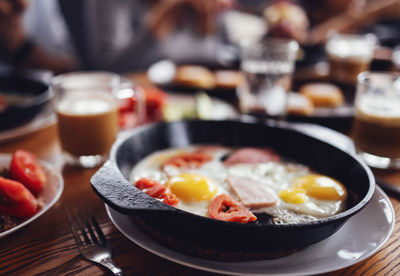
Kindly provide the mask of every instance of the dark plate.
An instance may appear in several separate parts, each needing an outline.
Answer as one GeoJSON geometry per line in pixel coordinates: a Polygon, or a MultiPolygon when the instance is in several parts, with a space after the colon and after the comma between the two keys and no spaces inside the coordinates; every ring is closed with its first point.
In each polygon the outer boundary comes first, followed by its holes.
{"type": "Polygon", "coordinates": [[[355,156],[321,140],[309,136],[296,130],[288,124],[274,123],[267,124],[238,121],[202,121],[195,120],[152,124],[134,130],[119,138],[111,150],[110,159],[91,179],[92,188],[107,205],[124,214],[139,216],[146,224],[167,234],[194,244],[227,250],[290,250],[299,249],[327,238],[334,233],[352,216],[362,209],[371,198],[375,188],[375,181],[370,169],[355,156]],[[283,156],[304,164],[317,171],[339,180],[347,187],[349,194],[348,209],[340,214],[309,223],[293,225],[276,225],[266,222],[243,224],[231,223],[194,215],[164,204],[150,197],[132,185],[128,180],[132,169],[136,163],[153,152],[166,148],[187,146],[192,144],[221,144],[227,146],[271,147],[283,156]]]}
{"type": "Polygon", "coordinates": [[[39,113],[49,101],[51,97],[51,94],[46,83],[43,81],[24,76],[0,76],[0,92],[11,96],[16,95],[21,95],[27,98],[27,100],[15,105],[10,105],[0,112],[0,131],[11,129],[29,121],[39,113]]]}

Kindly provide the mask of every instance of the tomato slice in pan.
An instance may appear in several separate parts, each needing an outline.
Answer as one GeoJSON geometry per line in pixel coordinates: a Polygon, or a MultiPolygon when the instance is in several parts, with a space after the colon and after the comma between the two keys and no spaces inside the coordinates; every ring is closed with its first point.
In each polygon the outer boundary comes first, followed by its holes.
{"type": "Polygon", "coordinates": [[[211,217],[215,219],[220,220],[231,222],[248,223],[257,220],[257,217],[246,208],[235,201],[230,196],[225,194],[221,194],[214,198],[211,202],[209,208],[209,212],[211,217]]]}
{"type": "Polygon", "coordinates": [[[13,154],[10,166],[10,178],[20,182],[28,188],[34,195],[38,195],[42,188],[44,184],[47,180],[43,170],[39,164],[35,155],[29,152],[22,150],[18,150],[13,154]]]}
{"type": "Polygon", "coordinates": [[[167,188],[163,185],[157,181],[149,178],[141,178],[136,182],[135,186],[151,197],[156,198],[160,200],[164,203],[172,206],[178,204],[179,200],[174,194],[167,192],[167,188]]]}
{"type": "Polygon", "coordinates": [[[37,213],[39,205],[37,200],[27,188],[22,184],[16,181],[0,177],[0,213],[10,216],[17,217],[29,217],[37,213]]]}
{"type": "Polygon", "coordinates": [[[202,166],[203,164],[212,160],[212,156],[209,154],[202,152],[194,152],[192,153],[184,153],[176,155],[167,160],[163,165],[165,166],[168,165],[172,165],[178,167],[194,168],[198,168],[202,166]]]}
{"type": "Polygon", "coordinates": [[[179,200],[174,194],[166,192],[167,193],[164,193],[161,199],[162,202],[169,205],[173,206],[179,203],[179,200]]]}

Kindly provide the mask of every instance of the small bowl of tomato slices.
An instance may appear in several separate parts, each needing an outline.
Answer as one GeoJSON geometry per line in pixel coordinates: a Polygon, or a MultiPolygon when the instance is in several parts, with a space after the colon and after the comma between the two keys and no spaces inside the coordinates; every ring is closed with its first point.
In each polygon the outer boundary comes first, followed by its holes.
{"type": "Polygon", "coordinates": [[[64,187],[63,179],[59,171],[47,162],[39,160],[34,154],[24,150],[18,150],[12,154],[0,154],[0,239],[23,227],[39,217],[54,205],[61,195],[64,187]]]}

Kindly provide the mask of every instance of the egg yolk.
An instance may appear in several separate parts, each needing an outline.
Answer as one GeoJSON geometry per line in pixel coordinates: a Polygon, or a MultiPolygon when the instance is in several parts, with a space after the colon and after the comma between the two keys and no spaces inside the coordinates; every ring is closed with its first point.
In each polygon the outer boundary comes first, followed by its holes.
{"type": "Polygon", "coordinates": [[[283,200],[288,203],[297,204],[301,204],[305,202],[306,200],[305,190],[301,189],[294,188],[294,189],[283,190],[279,192],[279,197],[283,200]]]}
{"type": "Polygon", "coordinates": [[[199,201],[210,200],[214,197],[217,192],[217,188],[215,184],[209,179],[203,176],[195,174],[179,174],[181,175],[174,176],[169,179],[166,184],[175,195],[179,198],[185,201],[199,201]]]}
{"type": "Polygon", "coordinates": [[[321,200],[345,200],[347,197],[347,192],[345,187],[339,182],[329,177],[317,174],[311,174],[298,177],[293,180],[294,185],[290,189],[281,191],[279,195],[284,201],[289,203],[298,204],[304,203],[306,199],[305,195],[321,200]]]}

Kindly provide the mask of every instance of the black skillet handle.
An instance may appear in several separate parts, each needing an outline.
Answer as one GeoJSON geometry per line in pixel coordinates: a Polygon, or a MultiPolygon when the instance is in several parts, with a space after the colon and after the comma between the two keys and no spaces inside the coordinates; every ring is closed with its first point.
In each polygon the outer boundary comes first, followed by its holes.
{"type": "Polygon", "coordinates": [[[137,214],[138,212],[159,211],[171,211],[173,208],[147,195],[138,189],[126,179],[123,177],[114,160],[109,160],[93,175],[90,181],[93,189],[98,196],[108,205],[119,212],[126,214],[137,214]]]}

